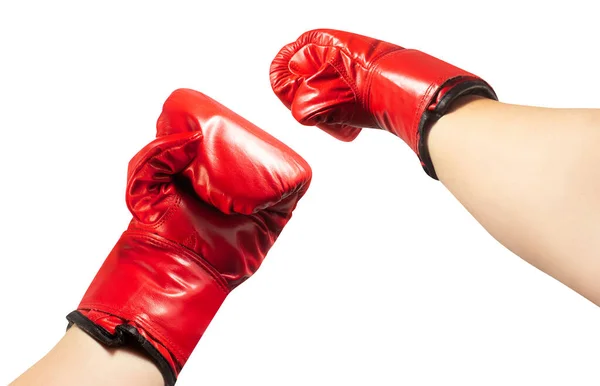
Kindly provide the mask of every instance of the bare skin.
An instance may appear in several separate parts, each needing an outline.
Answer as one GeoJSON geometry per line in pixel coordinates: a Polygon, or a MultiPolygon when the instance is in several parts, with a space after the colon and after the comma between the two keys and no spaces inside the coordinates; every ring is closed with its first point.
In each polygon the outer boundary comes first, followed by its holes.
{"type": "Polygon", "coordinates": [[[76,385],[99,386],[111,385],[116,386],[142,385],[147,386],[163,386],[164,382],[162,376],[155,365],[143,355],[128,349],[110,349],[103,346],[74,326],[65,335],[51,351],[23,374],[8,386],[31,386],[35,385],[54,386],[72,386],[76,385]]]}
{"type": "Polygon", "coordinates": [[[600,109],[555,109],[512,105],[481,98],[461,99],[452,107],[452,111],[440,119],[429,132],[428,143],[433,162],[439,179],[492,236],[510,250],[529,263],[563,283],[594,303],[600,306],[600,150],[600,109]]]}

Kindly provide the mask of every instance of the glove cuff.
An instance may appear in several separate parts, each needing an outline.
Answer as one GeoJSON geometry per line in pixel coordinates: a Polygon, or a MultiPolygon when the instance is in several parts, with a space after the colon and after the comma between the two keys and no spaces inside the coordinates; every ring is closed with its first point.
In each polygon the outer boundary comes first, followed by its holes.
{"type": "Polygon", "coordinates": [[[181,369],[181,367],[171,353],[157,341],[146,335],[143,329],[138,326],[129,325],[126,320],[107,314],[96,311],[91,313],[84,311],[73,311],[67,315],[68,324],[67,330],[75,325],[97,341],[102,344],[108,347],[121,347],[126,346],[140,349],[148,355],[158,368],[164,379],[166,386],[173,386],[181,369]]]}
{"type": "Polygon", "coordinates": [[[129,230],[123,234],[101,267],[84,296],[76,311],[68,315],[69,326],[75,324],[99,342],[111,347],[129,345],[141,347],[155,362],[163,374],[167,386],[172,384],[229,292],[226,282],[213,268],[198,255],[166,239],[151,233],[129,230]]]}
{"type": "Polygon", "coordinates": [[[405,49],[392,52],[378,59],[374,67],[370,72],[371,78],[367,88],[367,108],[374,116],[379,127],[393,133],[404,140],[418,156],[426,173],[436,180],[437,178],[426,144],[427,135],[430,128],[448,109],[455,100],[466,95],[478,95],[497,100],[497,96],[491,86],[477,76],[420,51],[411,49],[405,49]]]}
{"type": "Polygon", "coordinates": [[[438,178],[434,168],[427,143],[428,134],[431,128],[448,110],[454,102],[463,97],[471,95],[475,95],[495,100],[498,99],[495,92],[489,84],[482,79],[469,77],[468,78],[458,77],[449,80],[438,89],[436,94],[422,115],[419,124],[417,132],[418,136],[416,153],[419,157],[422,166],[425,172],[431,177],[437,180],[438,178]]]}

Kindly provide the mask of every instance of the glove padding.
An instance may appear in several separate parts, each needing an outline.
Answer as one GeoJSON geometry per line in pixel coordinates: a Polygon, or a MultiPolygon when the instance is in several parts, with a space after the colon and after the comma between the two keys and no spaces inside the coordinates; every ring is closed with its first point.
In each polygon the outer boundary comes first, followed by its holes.
{"type": "Polygon", "coordinates": [[[452,101],[464,95],[480,95],[488,98],[497,99],[493,90],[485,81],[474,75],[424,53],[353,33],[328,29],[319,29],[305,32],[294,42],[283,47],[273,60],[270,70],[270,79],[273,90],[297,121],[303,125],[316,126],[342,141],[351,141],[357,137],[362,128],[378,128],[391,132],[404,140],[419,157],[426,172],[437,179],[426,145],[427,131],[436,120],[445,113],[452,101]]]}
{"type": "Polygon", "coordinates": [[[142,149],[129,163],[126,203],[134,218],[96,275],[76,311],[68,315],[70,325],[75,324],[105,345],[116,346],[134,343],[142,347],[157,363],[168,385],[172,384],[228,293],[254,273],[290,218],[294,209],[310,184],[311,170],[306,161],[284,144],[207,96],[193,90],[181,89],[175,91],[166,101],[157,124],[157,139],[142,149]]]}

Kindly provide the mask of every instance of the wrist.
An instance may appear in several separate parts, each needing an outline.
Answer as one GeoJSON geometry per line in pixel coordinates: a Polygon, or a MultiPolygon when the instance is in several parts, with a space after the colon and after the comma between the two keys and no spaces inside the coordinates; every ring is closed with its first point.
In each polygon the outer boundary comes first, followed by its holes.
{"type": "Polygon", "coordinates": [[[494,91],[485,81],[472,75],[467,75],[451,79],[439,87],[431,101],[426,106],[420,120],[418,130],[418,147],[417,153],[421,161],[422,166],[427,174],[434,179],[438,179],[433,162],[430,150],[429,141],[430,132],[437,123],[452,112],[477,100],[489,100],[496,101],[497,97],[494,91]]]}

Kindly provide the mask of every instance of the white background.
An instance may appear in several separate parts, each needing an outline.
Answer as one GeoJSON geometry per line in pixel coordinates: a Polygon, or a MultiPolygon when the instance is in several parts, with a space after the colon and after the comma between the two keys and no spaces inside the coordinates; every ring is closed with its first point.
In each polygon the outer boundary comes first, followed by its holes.
{"type": "Polygon", "coordinates": [[[594,305],[511,254],[486,233],[441,184],[426,177],[407,145],[385,132],[364,132],[353,144],[339,142],[316,129],[299,126],[271,91],[268,78],[269,63],[280,48],[311,28],[336,28],[368,35],[427,52],[477,74],[491,82],[504,102],[560,107],[600,107],[597,13],[592,2],[570,1],[559,7],[543,1],[300,1],[296,2],[223,1],[199,2],[113,2],[13,1],[0,4],[0,201],[3,205],[0,226],[0,384],[7,384],[46,353],[60,339],[66,326],[65,315],[75,307],[90,281],[131,217],[123,201],[127,160],[153,137],[155,122],[165,98],[177,87],[195,88],[225,104],[296,149],[314,167],[314,183],[259,272],[229,297],[181,374],[179,385],[600,385],[600,311],[594,305]]]}

